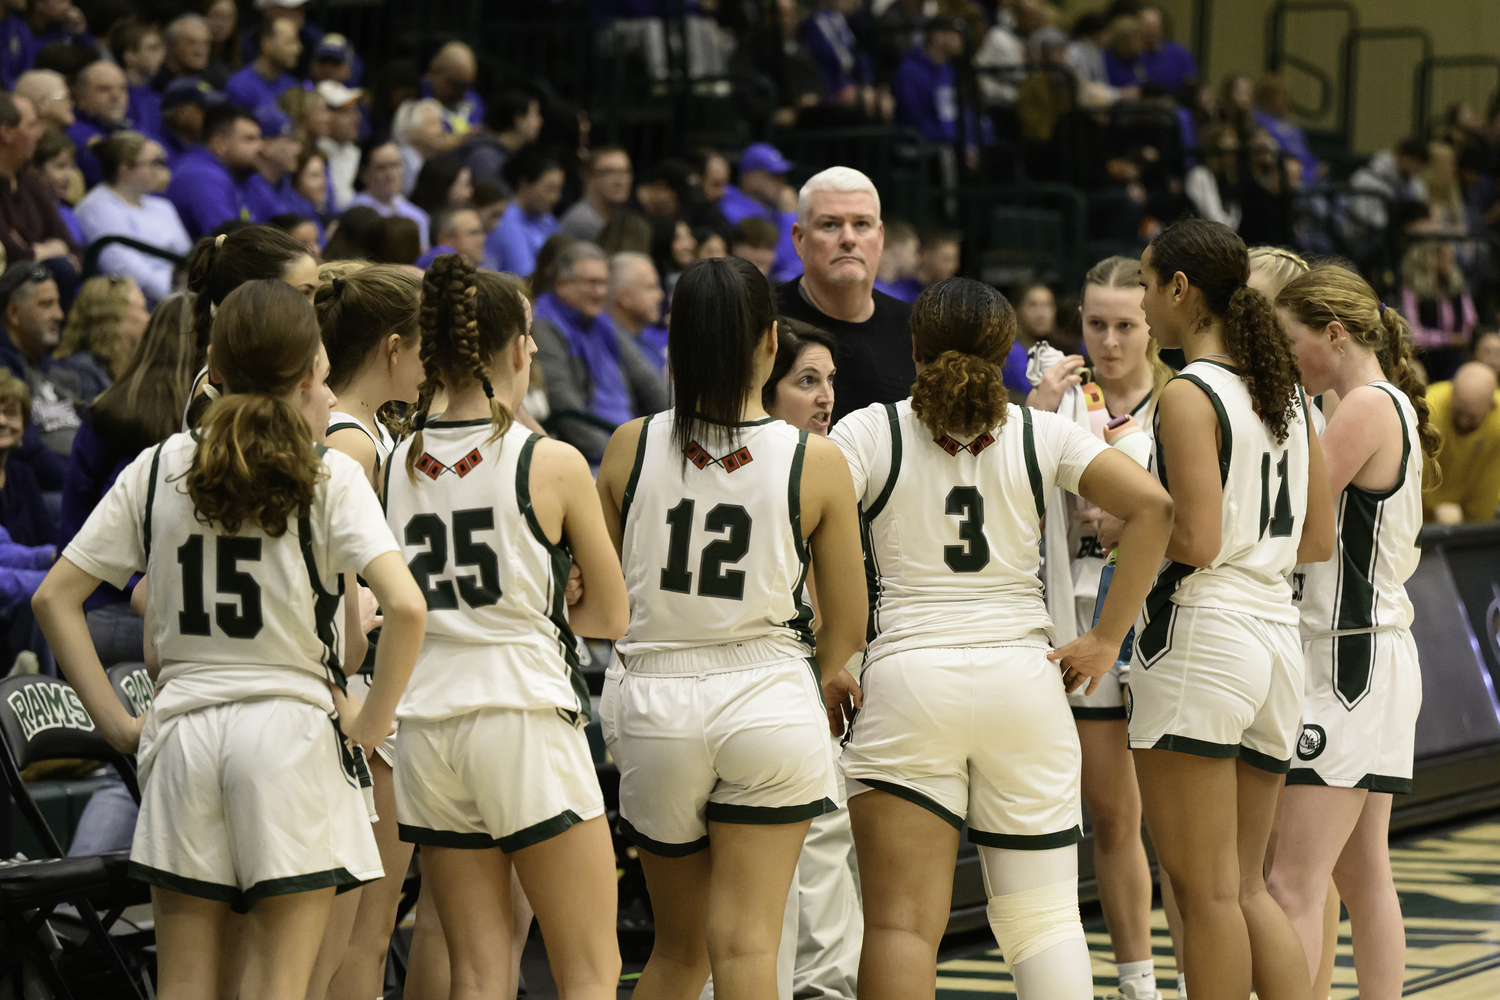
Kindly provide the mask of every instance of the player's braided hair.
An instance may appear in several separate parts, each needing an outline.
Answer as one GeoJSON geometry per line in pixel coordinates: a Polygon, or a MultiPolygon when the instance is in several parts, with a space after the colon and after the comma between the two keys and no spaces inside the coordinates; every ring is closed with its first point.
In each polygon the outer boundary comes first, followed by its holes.
{"type": "Polygon", "coordinates": [[[1267,297],[1274,302],[1276,296],[1286,284],[1309,271],[1311,266],[1302,256],[1291,250],[1283,247],[1262,245],[1248,248],[1248,256],[1252,273],[1260,271],[1269,285],[1267,297]]]}
{"type": "MultiPolygon", "coordinates": [[[[422,339],[420,353],[424,374],[415,408],[411,412],[408,427],[413,436],[406,463],[409,478],[416,483],[416,463],[423,452],[422,431],[439,387],[451,394],[475,381],[481,382],[488,398],[493,429],[492,440],[504,434],[511,426],[512,416],[507,404],[497,397],[489,368],[490,361],[517,337],[528,334],[522,286],[512,277],[478,269],[463,255],[449,254],[438,256],[425,273],[419,319],[422,339]]],[[[509,373],[505,371],[503,389],[508,397],[509,373]]]]}
{"type": "Polygon", "coordinates": [[[912,386],[912,410],[938,440],[946,434],[968,439],[1003,426],[1008,412],[1009,397],[1003,382],[1002,367],[1014,343],[1017,317],[1009,302],[993,287],[970,279],[951,278],[939,281],[922,292],[913,304],[910,323],[913,341],[925,364],[912,386]]]}
{"type": "Polygon", "coordinates": [[[1417,433],[1432,477],[1426,479],[1429,489],[1439,484],[1442,476],[1435,460],[1441,445],[1440,433],[1431,421],[1425,383],[1419,378],[1412,364],[1412,343],[1409,325],[1397,309],[1383,305],[1371,286],[1359,275],[1343,267],[1326,265],[1314,269],[1286,285],[1277,297],[1276,305],[1287,310],[1300,322],[1315,331],[1326,332],[1329,324],[1339,321],[1352,341],[1375,354],[1386,377],[1408,397],[1418,417],[1417,433]]]}
{"type": "Polygon", "coordinates": [[[1266,297],[1248,287],[1249,261],[1245,244],[1233,230],[1223,224],[1202,219],[1188,219],[1171,225],[1150,242],[1150,267],[1163,282],[1180,272],[1201,292],[1208,315],[1199,318],[1200,326],[1219,319],[1225,351],[1233,359],[1257,413],[1279,443],[1285,440],[1295,415],[1301,375],[1286,334],[1266,297]]]}

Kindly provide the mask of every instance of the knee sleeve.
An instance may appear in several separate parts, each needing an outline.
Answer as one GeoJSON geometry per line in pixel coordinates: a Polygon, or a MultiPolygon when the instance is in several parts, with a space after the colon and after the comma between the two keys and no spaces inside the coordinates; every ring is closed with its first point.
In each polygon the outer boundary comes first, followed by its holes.
{"type": "Polygon", "coordinates": [[[1084,938],[1077,902],[1077,854],[1075,845],[1040,851],[1022,851],[983,847],[979,849],[987,894],[990,898],[987,907],[988,920],[1003,954],[1012,967],[1064,941],[1084,938]]]}

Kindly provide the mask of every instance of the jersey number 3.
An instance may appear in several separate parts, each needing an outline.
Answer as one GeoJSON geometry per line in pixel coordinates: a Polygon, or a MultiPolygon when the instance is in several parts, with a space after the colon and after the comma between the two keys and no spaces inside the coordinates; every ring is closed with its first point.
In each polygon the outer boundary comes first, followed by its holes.
{"type": "Polygon", "coordinates": [[[452,511],[455,565],[477,567],[480,576],[456,576],[455,581],[441,580],[434,582],[431,578],[446,571],[449,557],[448,528],[441,517],[432,513],[417,514],[410,519],[404,530],[405,545],[426,545],[428,550],[415,555],[407,565],[423,593],[429,610],[457,610],[459,595],[471,609],[495,605],[502,595],[499,579],[497,555],[489,545],[472,540],[473,532],[494,529],[494,512],[491,507],[452,511]]]}
{"type": "MultiPolygon", "coordinates": [[[[711,542],[703,548],[699,564],[698,595],[742,601],[744,595],[745,573],[737,570],[725,570],[723,565],[736,563],[748,553],[752,521],[744,506],[719,503],[710,510],[704,520],[704,530],[713,533],[728,532],[728,537],[711,542]]],[[[695,501],[685,499],[666,513],[670,530],[667,565],[660,572],[660,588],[665,591],[692,594],[693,574],[688,568],[689,550],[694,519],[695,501]]]]}
{"type": "MultiPolygon", "coordinates": [[[[216,587],[218,594],[238,596],[239,608],[228,602],[217,602],[214,608],[214,620],[225,635],[239,639],[253,639],[263,627],[263,621],[260,586],[250,574],[239,569],[238,562],[260,562],[261,538],[216,536],[216,587]]],[[[177,559],[182,569],[183,610],[179,614],[179,630],[182,635],[211,636],[210,619],[205,603],[204,588],[204,535],[193,534],[177,550],[177,559]]]]}
{"type": "Polygon", "coordinates": [[[960,515],[964,518],[959,524],[958,534],[965,544],[945,546],[943,552],[944,562],[954,573],[976,573],[982,571],[990,560],[989,546],[983,532],[984,518],[984,507],[983,498],[976,487],[968,486],[959,486],[952,489],[946,498],[945,513],[952,515],[960,515]]]}

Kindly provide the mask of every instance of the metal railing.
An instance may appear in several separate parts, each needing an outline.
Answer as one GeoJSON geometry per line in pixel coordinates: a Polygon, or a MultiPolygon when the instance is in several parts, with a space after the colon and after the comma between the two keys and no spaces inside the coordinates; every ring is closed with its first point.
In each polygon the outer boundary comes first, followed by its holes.
{"type": "Polygon", "coordinates": [[[98,262],[103,251],[110,245],[121,245],[170,262],[177,266],[185,265],[188,257],[123,235],[106,235],[89,244],[83,255],[81,279],[86,280],[100,273],[98,262]]]}

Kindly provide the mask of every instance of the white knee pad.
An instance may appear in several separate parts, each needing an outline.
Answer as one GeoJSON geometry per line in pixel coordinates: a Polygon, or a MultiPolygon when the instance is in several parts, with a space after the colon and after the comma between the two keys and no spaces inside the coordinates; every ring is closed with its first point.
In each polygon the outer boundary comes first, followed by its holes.
{"type": "Polygon", "coordinates": [[[1084,940],[1077,899],[1077,882],[1073,881],[1055,883],[992,898],[987,903],[987,914],[990,925],[1004,957],[1012,967],[1062,942],[1074,939],[1084,940]]]}

